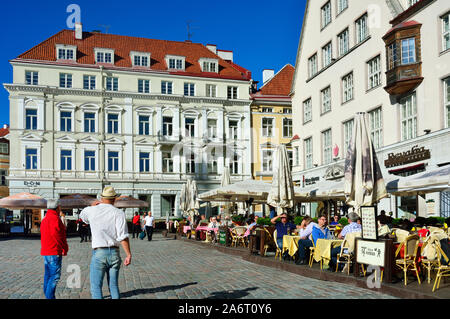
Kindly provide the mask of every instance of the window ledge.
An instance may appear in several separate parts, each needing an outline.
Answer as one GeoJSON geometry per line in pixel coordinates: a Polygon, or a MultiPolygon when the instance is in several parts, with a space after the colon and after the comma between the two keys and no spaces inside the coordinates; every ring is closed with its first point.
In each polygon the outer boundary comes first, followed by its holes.
{"type": "Polygon", "coordinates": [[[450,47],[449,49],[442,51],[439,53],[439,56],[446,55],[444,54],[450,53],[450,47]]]}

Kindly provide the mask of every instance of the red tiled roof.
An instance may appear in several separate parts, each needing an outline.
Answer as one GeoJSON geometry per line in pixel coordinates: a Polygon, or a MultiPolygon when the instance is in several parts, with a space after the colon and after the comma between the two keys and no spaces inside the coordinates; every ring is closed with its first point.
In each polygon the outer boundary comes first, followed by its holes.
{"type": "Polygon", "coordinates": [[[270,80],[264,85],[260,89],[255,95],[255,97],[268,95],[275,96],[273,95],[280,96],[289,96],[291,91],[291,87],[295,69],[292,65],[288,64],[282,69],[270,80]]]}
{"type": "Polygon", "coordinates": [[[416,21],[412,20],[410,21],[408,21],[402,22],[396,25],[389,30],[383,38],[385,38],[394,31],[400,29],[402,29],[418,25],[422,25],[416,21]]]}
{"type": "MultiPolygon", "coordinates": [[[[139,69],[132,66],[130,55],[130,51],[147,52],[151,53],[151,70],[162,71],[167,71],[167,66],[165,60],[165,55],[176,55],[185,57],[186,65],[185,72],[169,72],[172,74],[178,74],[241,80],[249,80],[248,71],[222,59],[203,45],[198,43],[169,41],[99,33],[83,32],[83,39],[79,40],[75,39],[74,30],[63,30],[24,53],[19,55],[17,59],[57,62],[56,51],[55,44],[61,44],[77,46],[77,64],[84,65],[96,65],[94,53],[94,48],[106,48],[115,50],[115,62],[114,66],[110,66],[106,65],[105,68],[126,68],[139,69]],[[198,62],[200,58],[211,58],[218,59],[219,63],[219,73],[210,73],[202,72],[198,62]]],[[[66,60],[63,64],[67,64],[66,60]]]]}
{"type": "Polygon", "coordinates": [[[9,134],[9,128],[0,128],[0,137],[3,137],[9,134]]]}

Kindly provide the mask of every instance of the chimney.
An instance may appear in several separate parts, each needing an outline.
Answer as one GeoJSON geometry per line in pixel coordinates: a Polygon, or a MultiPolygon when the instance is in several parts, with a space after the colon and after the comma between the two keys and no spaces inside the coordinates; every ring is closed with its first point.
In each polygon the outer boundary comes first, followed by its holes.
{"type": "Polygon", "coordinates": [[[6,129],[9,127],[8,124],[4,124],[3,128],[6,129]]]}
{"type": "Polygon", "coordinates": [[[221,50],[217,50],[217,55],[224,60],[233,62],[233,51],[221,50]]]}
{"type": "Polygon", "coordinates": [[[206,47],[215,54],[217,54],[217,46],[213,44],[207,44],[206,47]]]}
{"type": "Polygon", "coordinates": [[[272,69],[264,69],[263,72],[263,85],[265,85],[268,81],[274,77],[274,70],[272,69]]]}
{"type": "Polygon", "coordinates": [[[76,23],[75,24],[75,39],[80,40],[84,39],[83,38],[82,24],[78,22],[76,23]]]}

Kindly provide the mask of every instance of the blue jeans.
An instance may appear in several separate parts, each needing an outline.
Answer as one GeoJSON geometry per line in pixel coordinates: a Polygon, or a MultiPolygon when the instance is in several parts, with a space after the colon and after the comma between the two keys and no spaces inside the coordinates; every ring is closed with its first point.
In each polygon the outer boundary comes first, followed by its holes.
{"type": "Polygon", "coordinates": [[[118,279],[121,262],[120,252],[118,248],[100,248],[92,251],[92,256],[90,268],[90,282],[92,299],[103,299],[102,289],[104,277],[106,273],[109,290],[111,294],[111,299],[119,299],[120,297],[118,283],[118,279]]]}
{"type": "Polygon", "coordinates": [[[57,284],[59,281],[61,274],[62,256],[52,255],[54,256],[43,256],[44,262],[45,273],[44,274],[44,283],[43,288],[46,299],[55,299],[55,292],[57,284]]]}
{"type": "Polygon", "coordinates": [[[300,239],[298,242],[298,256],[299,260],[306,260],[309,258],[310,250],[309,248],[314,246],[311,240],[307,239],[300,239]]]}

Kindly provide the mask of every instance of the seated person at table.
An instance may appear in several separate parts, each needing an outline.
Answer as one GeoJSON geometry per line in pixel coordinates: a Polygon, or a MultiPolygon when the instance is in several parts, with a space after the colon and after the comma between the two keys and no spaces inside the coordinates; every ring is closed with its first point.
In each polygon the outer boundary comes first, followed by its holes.
{"type": "MultiPolygon", "coordinates": [[[[217,221],[216,217],[211,217],[210,220],[210,222],[207,227],[210,228],[217,228],[220,226],[217,223],[217,221]]],[[[212,241],[215,241],[215,231],[213,230],[211,230],[209,231],[212,241]]]]}
{"type": "Polygon", "coordinates": [[[332,236],[331,233],[326,225],[327,221],[327,217],[324,215],[320,215],[318,219],[318,224],[313,223],[311,221],[310,225],[312,224],[312,232],[308,238],[301,238],[298,242],[298,248],[296,260],[296,264],[301,265],[307,264],[309,259],[310,247],[313,247],[313,239],[315,245],[318,239],[331,239],[332,236]]]}
{"type": "Polygon", "coordinates": [[[271,223],[274,224],[277,231],[277,236],[276,240],[279,248],[282,249],[283,245],[283,237],[284,235],[288,235],[288,229],[292,230],[296,229],[297,225],[293,224],[294,223],[288,221],[287,215],[288,214],[284,213],[279,216],[275,216],[275,217],[271,219],[271,223]],[[281,222],[276,220],[281,219],[281,222]]]}
{"type": "Polygon", "coordinates": [[[334,221],[330,222],[330,226],[336,226],[340,225],[339,222],[339,215],[335,215],[333,216],[333,220],[334,221]]]}
{"type": "MultiPolygon", "coordinates": [[[[344,239],[346,234],[350,233],[361,232],[361,224],[359,224],[357,220],[361,218],[355,213],[349,213],[348,218],[350,222],[350,224],[344,227],[338,237],[340,239],[344,239]]],[[[341,247],[339,245],[338,247],[332,248],[331,251],[331,259],[329,264],[330,268],[330,270],[334,270],[336,266],[337,260],[337,256],[340,252],[341,251],[341,247]]]]}
{"type": "Polygon", "coordinates": [[[247,222],[247,229],[244,235],[244,237],[246,237],[250,235],[252,231],[256,228],[257,224],[258,216],[254,216],[253,219],[249,219],[247,222]]]}
{"type": "Polygon", "coordinates": [[[302,220],[301,224],[298,228],[300,239],[311,239],[309,238],[312,232],[314,226],[317,226],[317,223],[313,222],[313,219],[309,216],[305,216],[302,220]]]}
{"type": "Polygon", "coordinates": [[[388,224],[388,218],[385,216],[379,216],[378,221],[378,236],[381,238],[386,238],[386,239],[390,238],[394,238],[396,236],[391,236],[391,231],[387,224],[388,224]]]}

